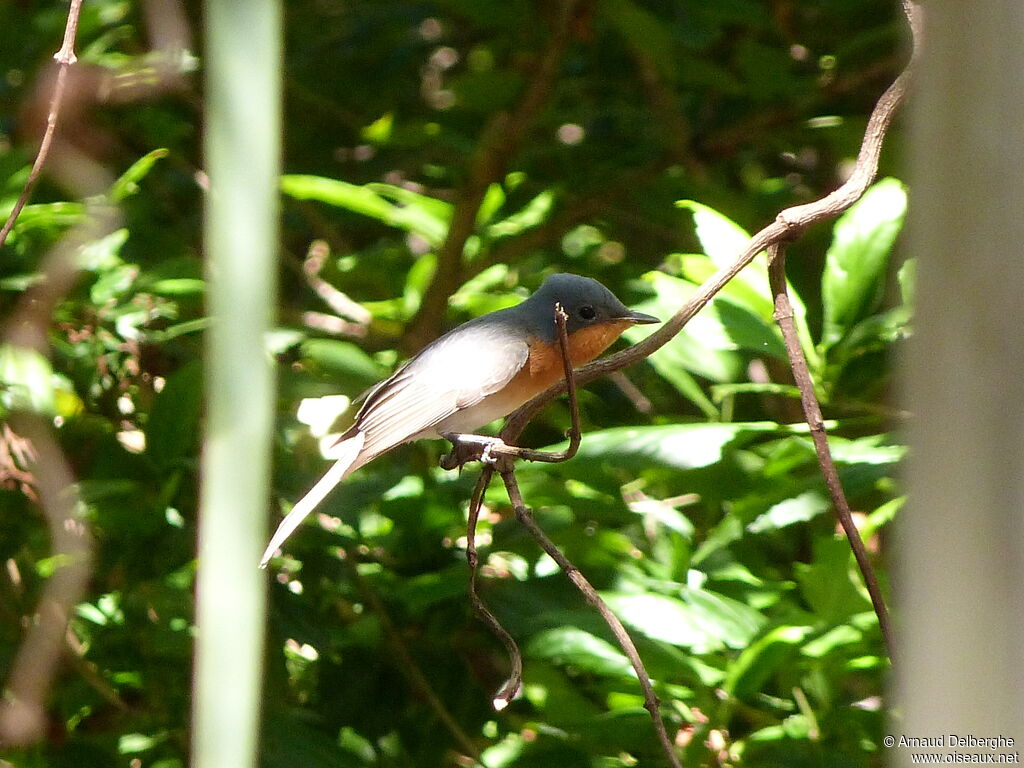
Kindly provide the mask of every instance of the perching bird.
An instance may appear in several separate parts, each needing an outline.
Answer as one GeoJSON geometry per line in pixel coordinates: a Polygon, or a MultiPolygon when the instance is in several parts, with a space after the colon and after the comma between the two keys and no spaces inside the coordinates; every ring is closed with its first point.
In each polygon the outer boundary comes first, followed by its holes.
{"type": "Polygon", "coordinates": [[[335,463],[279,524],[260,561],[263,568],[279,546],[340,481],[368,462],[399,445],[422,438],[439,438],[442,434],[467,433],[507,415],[564,377],[555,321],[555,305],[560,304],[568,315],[566,327],[571,361],[575,368],[597,357],[631,325],[660,322],[657,318],[627,309],[606,287],[592,279],[571,274],[555,274],[548,278],[532,296],[516,306],[496,311],[465,323],[431,343],[393,375],[372,389],[358,412],[354,423],[335,444],[335,463]]]}

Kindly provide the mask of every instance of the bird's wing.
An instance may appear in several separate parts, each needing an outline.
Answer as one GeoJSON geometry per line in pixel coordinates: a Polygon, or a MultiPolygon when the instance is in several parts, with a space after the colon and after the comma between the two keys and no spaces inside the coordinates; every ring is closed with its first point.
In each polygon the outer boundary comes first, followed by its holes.
{"type": "Polygon", "coordinates": [[[372,393],[357,416],[354,429],[366,435],[360,456],[368,459],[433,428],[444,419],[502,389],[522,368],[530,355],[527,341],[514,335],[501,323],[484,323],[461,328],[424,349],[420,354],[372,393]]]}

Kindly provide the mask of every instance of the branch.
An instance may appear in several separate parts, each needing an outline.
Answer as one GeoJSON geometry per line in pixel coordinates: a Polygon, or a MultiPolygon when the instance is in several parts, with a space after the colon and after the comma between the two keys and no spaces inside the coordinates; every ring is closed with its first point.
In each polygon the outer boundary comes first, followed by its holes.
{"type": "Polygon", "coordinates": [[[654,691],[648,674],[634,643],[618,618],[601,598],[587,579],[547,537],[534,520],[530,511],[524,504],[515,476],[511,461],[505,458],[500,472],[518,520],[543,549],[559,566],[573,584],[595,608],[609,627],[637,675],[644,697],[644,705],[651,717],[664,753],[674,768],[681,768],[680,764],[661,718],[658,698],[654,691]]]}
{"type": "Polygon", "coordinates": [[[71,469],[49,427],[42,417],[22,413],[11,415],[15,428],[31,442],[37,457],[34,472],[41,510],[47,519],[53,555],[60,564],[47,582],[30,626],[17,652],[4,685],[4,700],[0,707],[0,742],[8,746],[26,746],[43,738],[46,733],[45,706],[49,690],[65,648],[65,638],[70,615],[86,588],[91,568],[92,543],[86,527],[76,516],[78,501],[71,469]]]}
{"type": "Polygon", "coordinates": [[[895,641],[888,611],[875,574],[859,531],[855,523],[831,454],[820,408],[793,319],[794,315],[787,291],[785,273],[785,247],[777,242],[769,248],[769,278],[775,306],[774,316],[779,324],[795,381],[800,391],[801,403],[815,448],[823,477],[833,502],[837,516],[846,534],[871,599],[890,660],[895,660],[895,641]]]}
{"type": "Polygon", "coordinates": [[[549,452],[519,447],[507,443],[503,435],[497,438],[472,434],[445,433],[441,436],[453,443],[452,451],[440,460],[440,467],[449,470],[458,468],[471,461],[480,461],[486,465],[495,465],[497,458],[519,459],[549,463],[559,463],[572,458],[578,450],[581,440],[581,431],[574,373],[570,357],[567,327],[568,316],[560,304],[556,303],[554,307],[554,318],[557,330],[557,336],[571,412],[571,426],[566,434],[570,443],[564,451],[549,452]]]}
{"type": "Polygon", "coordinates": [[[522,673],[522,657],[516,642],[485,605],[477,593],[477,580],[479,560],[475,541],[476,527],[484,493],[494,473],[497,461],[494,457],[501,457],[507,461],[513,458],[554,463],[567,460],[576,454],[580,444],[581,436],[575,382],[568,343],[567,321],[569,317],[559,303],[554,306],[558,339],[572,416],[570,429],[567,434],[570,442],[566,450],[559,452],[543,452],[506,445],[502,440],[474,435],[446,435],[453,445],[452,452],[440,461],[442,468],[453,469],[478,459],[485,465],[472,495],[467,525],[467,559],[470,569],[469,594],[473,610],[505,646],[510,656],[511,672],[507,681],[496,694],[492,702],[495,709],[501,711],[520,692],[522,673]]]}
{"type": "MultiPolygon", "coordinates": [[[[737,274],[770,245],[795,240],[812,225],[839,215],[859,199],[875,177],[882,144],[894,116],[904,99],[916,62],[923,18],[922,10],[915,0],[904,0],[903,6],[908,18],[914,43],[914,52],[902,73],[882,95],[872,111],[853,172],[844,184],[817,201],[783,210],[774,221],[754,235],[747,247],[732,263],[721,269],[701,285],[691,298],[659,329],[641,342],[620,352],[592,362],[576,371],[577,383],[582,386],[596,379],[634,364],[648,357],[669,341],[737,274]]],[[[529,421],[540,409],[565,390],[565,382],[559,382],[523,406],[509,417],[502,431],[502,438],[513,443],[529,421]]]]}
{"type": "Polygon", "coordinates": [[[287,263],[299,272],[309,286],[326,305],[340,317],[348,318],[358,325],[368,326],[372,319],[372,314],[363,306],[322,278],[320,273],[330,253],[330,247],[326,241],[318,239],[310,244],[307,255],[300,268],[295,263],[296,259],[289,259],[287,263]]]}
{"type": "Polygon", "coordinates": [[[522,655],[514,639],[485,605],[477,590],[477,581],[479,570],[479,558],[476,546],[476,528],[484,494],[494,473],[493,465],[485,464],[471,498],[467,526],[467,559],[470,571],[470,577],[468,585],[469,596],[473,610],[505,647],[509,655],[511,669],[509,677],[492,699],[492,706],[497,711],[501,711],[519,694],[522,680],[522,655]]]}
{"type": "Polygon", "coordinates": [[[71,0],[62,46],[54,56],[58,64],[58,71],[48,114],[46,128],[35,160],[24,187],[8,217],[0,231],[0,248],[4,244],[17,219],[32,193],[48,156],[56,130],[61,109],[64,99],[69,69],[77,60],[74,50],[82,0],[71,0]]]}
{"type": "Polygon", "coordinates": [[[438,251],[435,274],[423,297],[422,303],[403,340],[403,345],[407,352],[418,350],[439,335],[447,299],[461,285],[463,269],[462,261],[465,244],[475,229],[478,210],[490,185],[504,176],[512,156],[521,144],[527,127],[550,96],[560,64],[571,37],[573,16],[578,0],[561,0],[556,21],[545,49],[522,98],[511,113],[504,111],[495,115],[485,128],[470,163],[468,178],[458,195],[445,241],[438,251]]]}
{"type": "Polygon", "coordinates": [[[467,553],[471,574],[469,588],[472,607],[504,644],[510,655],[512,670],[509,678],[495,696],[493,706],[500,711],[518,694],[522,676],[522,656],[515,641],[483,603],[477,592],[478,555],[475,543],[475,532],[484,493],[495,471],[499,472],[503,480],[511,503],[520,522],[545,551],[557,562],[571,582],[598,611],[609,627],[636,672],[644,695],[645,708],[649,711],[665,755],[675,768],[680,766],[660,715],[659,704],[648,674],[630,637],[621,623],[585,577],[546,536],[533,519],[522,498],[515,475],[514,462],[515,458],[554,463],[568,460],[577,454],[581,439],[579,412],[574,375],[569,348],[567,325],[568,316],[560,304],[555,304],[555,320],[566,385],[571,409],[571,427],[568,432],[569,444],[566,450],[557,452],[534,451],[507,445],[500,438],[479,440],[473,435],[456,435],[446,436],[454,443],[452,452],[441,465],[450,469],[472,459],[459,450],[466,445],[485,466],[471,499],[467,533],[467,553]],[[461,459],[460,463],[451,462],[454,457],[461,459]]]}
{"type": "Polygon", "coordinates": [[[558,339],[572,415],[571,427],[568,433],[570,444],[565,451],[552,453],[530,450],[507,445],[500,439],[487,438],[481,439],[474,435],[448,435],[453,445],[452,453],[441,461],[442,468],[453,469],[473,460],[481,460],[485,465],[472,495],[467,525],[467,559],[470,569],[469,594],[473,610],[505,646],[510,658],[511,673],[492,701],[495,710],[501,711],[519,693],[522,677],[522,656],[516,642],[484,604],[477,591],[477,582],[479,559],[475,541],[476,528],[484,493],[494,473],[496,461],[491,456],[551,462],[565,461],[575,455],[580,444],[581,434],[574,376],[568,344],[567,315],[559,303],[554,308],[558,339]]]}

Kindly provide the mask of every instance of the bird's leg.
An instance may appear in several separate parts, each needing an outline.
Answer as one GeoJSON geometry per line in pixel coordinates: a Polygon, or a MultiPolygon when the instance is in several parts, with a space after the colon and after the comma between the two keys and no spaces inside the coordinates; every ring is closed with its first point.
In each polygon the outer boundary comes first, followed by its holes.
{"type": "Polygon", "coordinates": [[[497,437],[473,434],[451,433],[445,433],[440,436],[451,442],[453,447],[451,452],[441,458],[440,463],[441,467],[448,470],[459,468],[470,462],[479,460],[484,463],[493,465],[497,459],[491,452],[508,448],[504,441],[497,437]]]}

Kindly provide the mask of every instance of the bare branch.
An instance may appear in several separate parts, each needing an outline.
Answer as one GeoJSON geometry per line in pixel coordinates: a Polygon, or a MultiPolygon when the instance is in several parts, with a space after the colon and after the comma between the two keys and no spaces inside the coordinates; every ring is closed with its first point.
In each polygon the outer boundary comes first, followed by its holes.
{"type": "Polygon", "coordinates": [[[494,472],[493,466],[485,464],[477,483],[470,503],[467,527],[467,560],[470,568],[469,595],[474,611],[506,648],[509,655],[511,671],[508,678],[493,698],[492,703],[495,710],[502,711],[519,693],[522,681],[522,655],[514,639],[485,605],[477,590],[477,579],[479,571],[479,558],[475,540],[477,524],[484,494],[494,472]]]}
{"type": "Polygon", "coordinates": [[[53,554],[60,564],[46,584],[33,621],[18,650],[5,683],[4,700],[0,707],[0,743],[10,746],[26,746],[43,738],[46,733],[45,703],[65,647],[65,637],[71,612],[85,590],[90,572],[92,548],[91,539],[85,526],[75,515],[79,497],[73,492],[74,480],[70,467],[48,425],[38,415],[14,414],[12,420],[15,429],[30,441],[36,455],[34,473],[40,506],[48,524],[53,554]]]}
{"type": "Polygon", "coordinates": [[[663,750],[670,763],[676,768],[681,768],[679,761],[660,714],[658,698],[654,691],[647,671],[631,638],[618,618],[601,598],[587,579],[547,537],[534,520],[530,511],[525,505],[515,477],[514,468],[510,460],[506,459],[499,470],[518,520],[543,549],[559,566],[573,584],[595,608],[609,627],[637,675],[644,696],[645,708],[649,712],[663,750]]]}
{"type": "Polygon", "coordinates": [[[775,306],[774,316],[781,328],[794,379],[800,391],[801,403],[814,445],[823,477],[833,502],[837,516],[845,532],[862,575],[875,611],[890,660],[895,660],[895,641],[888,611],[876,576],[854,520],[831,454],[819,404],[814,391],[814,387],[793,319],[794,315],[787,291],[785,273],[785,246],[777,242],[769,247],[769,278],[775,306]]]}
{"type": "MultiPolygon", "coordinates": [[[[310,245],[306,257],[301,266],[301,274],[310,287],[330,309],[340,316],[348,318],[358,324],[364,326],[368,325],[372,319],[372,315],[366,308],[320,277],[320,272],[330,254],[330,247],[325,240],[315,240],[310,245]]],[[[289,264],[295,266],[290,259],[289,264]]]]}
{"type": "Polygon", "coordinates": [[[37,155],[23,189],[3,226],[0,230],[0,248],[4,244],[18,217],[30,197],[39,178],[52,144],[65,94],[69,69],[77,60],[74,50],[82,0],[71,0],[62,46],[54,56],[58,64],[58,71],[50,104],[46,127],[37,155]]]}
{"type": "MultiPolygon", "coordinates": [[[[897,110],[904,100],[914,68],[923,15],[920,6],[912,0],[904,0],[904,9],[908,17],[915,47],[914,53],[902,73],[882,95],[872,111],[853,172],[844,184],[826,196],[814,202],[786,209],[777,216],[776,220],[755,234],[746,248],[733,262],[712,275],[676,313],[654,333],[641,342],[613,355],[591,362],[576,372],[578,385],[582,385],[643,360],[669,341],[737,274],[771,244],[793,241],[812,225],[839,215],[861,197],[876,175],[881,148],[888,129],[897,110]]],[[[533,399],[510,416],[502,433],[506,440],[513,442],[537,411],[565,390],[565,382],[559,382],[533,399]]]]}

